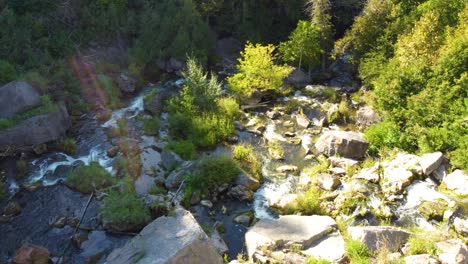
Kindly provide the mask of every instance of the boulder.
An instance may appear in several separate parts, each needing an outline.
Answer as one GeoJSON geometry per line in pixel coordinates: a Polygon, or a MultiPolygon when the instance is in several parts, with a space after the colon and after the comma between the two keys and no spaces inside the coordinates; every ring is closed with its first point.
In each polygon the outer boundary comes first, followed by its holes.
{"type": "Polygon", "coordinates": [[[5,151],[8,149],[21,149],[33,147],[33,146],[45,143],[59,139],[68,129],[72,125],[67,111],[64,105],[60,104],[57,111],[32,117],[23,121],[12,127],[2,131],[0,131],[0,152],[5,151]]]}
{"type": "Polygon", "coordinates": [[[457,239],[448,240],[436,243],[436,246],[439,252],[440,252],[438,256],[440,261],[444,264],[464,264],[468,263],[468,248],[461,240],[457,239]]]}
{"type": "Polygon", "coordinates": [[[455,229],[457,233],[461,235],[461,236],[468,237],[468,219],[463,219],[456,217],[453,222],[454,229],[455,229]]]}
{"type": "Polygon", "coordinates": [[[327,131],[321,136],[315,144],[316,149],[320,152],[330,157],[331,156],[337,155],[337,154],[346,158],[356,159],[360,159],[364,158],[369,144],[366,140],[364,140],[361,134],[355,132],[333,131],[327,131]]]}
{"type": "Polygon", "coordinates": [[[321,173],[322,174],[318,174],[315,179],[317,182],[319,187],[320,187],[325,190],[331,191],[335,189],[341,182],[337,176],[329,174],[321,173]]]}
{"type": "Polygon", "coordinates": [[[360,126],[368,126],[378,122],[379,118],[378,114],[370,107],[369,106],[360,107],[357,113],[357,124],[360,126]]]}
{"type": "Polygon", "coordinates": [[[433,153],[429,153],[425,154],[420,157],[420,164],[423,174],[427,176],[431,174],[434,171],[441,165],[444,160],[444,155],[440,152],[435,152],[433,153]]]}
{"type": "Polygon", "coordinates": [[[209,200],[201,200],[200,203],[201,205],[207,208],[211,208],[213,207],[213,203],[209,200]]]}
{"type": "Polygon", "coordinates": [[[117,78],[116,83],[121,92],[125,93],[130,94],[134,93],[136,89],[136,85],[137,81],[133,78],[126,75],[126,74],[123,73],[117,78]]]}
{"type": "Polygon", "coordinates": [[[429,254],[421,254],[417,255],[414,255],[405,257],[405,263],[412,264],[439,264],[440,262],[429,254]]]}
{"type": "Polygon", "coordinates": [[[171,89],[159,90],[153,94],[153,93],[145,97],[143,107],[144,105],[144,110],[147,111],[156,116],[159,116],[164,110],[167,101],[178,92],[179,89],[173,88],[175,89],[171,89]]]}
{"type": "Polygon", "coordinates": [[[16,253],[16,254],[12,260],[11,259],[11,264],[46,264],[50,263],[50,252],[45,248],[39,246],[33,245],[23,245],[16,253]]]}
{"type": "Polygon", "coordinates": [[[137,197],[141,197],[147,194],[156,183],[154,178],[149,176],[145,174],[142,174],[142,175],[138,177],[134,184],[137,197]]]}
{"type": "Polygon", "coordinates": [[[468,175],[466,175],[463,171],[459,170],[455,170],[455,171],[447,175],[443,180],[445,184],[447,189],[453,191],[457,194],[462,195],[468,195],[468,175]]]}
{"type": "Polygon", "coordinates": [[[40,94],[29,84],[23,81],[14,81],[0,87],[0,118],[8,118],[12,117],[17,114],[38,106],[41,104],[40,94]]]}
{"type": "Polygon", "coordinates": [[[299,68],[295,68],[292,72],[285,80],[285,82],[299,88],[301,88],[308,84],[310,82],[310,78],[309,77],[303,70],[299,68]]]}
{"type": "Polygon", "coordinates": [[[374,251],[379,250],[383,248],[387,248],[390,252],[394,252],[398,250],[405,244],[408,239],[410,234],[407,232],[398,228],[390,226],[367,226],[361,227],[355,226],[357,227],[349,227],[348,232],[352,239],[357,240],[361,242],[366,245],[369,249],[374,251]]]}
{"type": "Polygon", "coordinates": [[[248,256],[251,260],[255,252],[260,249],[275,249],[288,247],[296,244],[301,249],[307,249],[316,241],[328,234],[331,233],[336,226],[336,222],[329,216],[310,216],[286,215],[274,220],[267,219],[263,219],[258,222],[245,234],[245,238],[248,256]]]}
{"type": "Polygon", "coordinates": [[[205,233],[190,212],[178,207],[174,212],[174,216],[164,216],[155,220],[144,228],[141,232],[123,247],[115,250],[107,257],[107,264],[125,264],[129,263],[142,264],[150,263],[155,264],[172,263],[170,264],[223,263],[222,258],[205,233]]]}
{"type": "Polygon", "coordinates": [[[355,160],[346,158],[331,156],[333,157],[329,157],[328,159],[330,163],[333,167],[337,167],[345,169],[348,167],[350,167],[355,166],[359,164],[359,162],[355,160]]]}
{"type": "Polygon", "coordinates": [[[341,260],[343,260],[345,255],[345,242],[341,234],[337,231],[323,237],[316,241],[307,249],[302,251],[304,255],[312,257],[316,259],[323,259],[328,261],[332,263],[341,263],[341,260]]]}
{"type": "Polygon", "coordinates": [[[229,251],[229,249],[226,244],[224,240],[217,230],[215,229],[213,229],[210,234],[210,240],[212,244],[216,249],[219,254],[222,255],[227,254],[229,251]]]}
{"type": "Polygon", "coordinates": [[[307,128],[310,124],[311,122],[307,116],[303,114],[299,114],[297,115],[296,116],[296,121],[298,125],[299,126],[305,128],[307,128]]]}
{"type": "Polygon", "coordinates": [[[85,259],[85,264],[94,264],[98,262],[102,256],[108,253],[112,250],[113,244],[107,237],[105,232],[101,231],[93,231],[89,236],[88,240],[84,241],[79,248],[82,250],[81,256],[85,259]]]}
{"type": "Polygon", "coordinates": [[[419,164],[420,160],[418,156],[410,154],[400,153],[392,160],[381,163],[381,167],[383,167],[383,180],[382,189],[384,193],[389,194],[398,194],[402,192],[404,188],[411,184],[415,176],[422,173],[422,169],[419,164]]]}
{"type": "Polygon", "coordinates": [[[183,161],[181,157],[175,153],[167,149],[165,149],[161,152],[160,156],[162,165],[165,169],[169,170],[174,169],[177,165],[182,164],[183,161]]]}
{"type": "Polygon", "coordinates": [[[18,202],[14,201],[10,201],[5,207],[3,211],[3,214],[9,216],[13,216],[17,215],[21,213],[22,209],[21,205],[18,202]]]}
{"type": "Polygon", "coordinates": [[[369,182],[378,183],[380,178],[379,165],[378,163],[373,166],[369,168],[363,168],[358,174],[353,176],[353,178],[359,179],[363,179],[369,181],[369,182]]]}
{"type": "Polygon", "coordinates": [[[252,218],[250,214],[246,213],[239,215],[234,218],[233,221],[238,224],[241,224],[248,227],[251,223],[253,219],[252,218]]]}
{"type": "Polygon", "coordinates": [[[186,161],[178,168],[171,172],[168,176],[165,181],[165,187],[170,190],[173,189],[177,189],[180,185],[189,171],[193,171],[193,170],[195,166],[194,162],[186,161]]]}
{"type": "Polygon", "coordinates": [[[253,192],[249,189],[246,187],[242,185],[238,185],[229,189],[229,190],[227,194],[231,197],[239,200],[242,201],[250,202],[253,201],[253,192]]]}
{"type": "Polygon", "coordinates": [[[244,171],[242,170],[238,177],[236,179],[234,183],[237,185],[241,185],[246,187],[250,190],[252,191],[256,191],[260,186],[260,185],[259,181],[248,174],[244,171]]]}

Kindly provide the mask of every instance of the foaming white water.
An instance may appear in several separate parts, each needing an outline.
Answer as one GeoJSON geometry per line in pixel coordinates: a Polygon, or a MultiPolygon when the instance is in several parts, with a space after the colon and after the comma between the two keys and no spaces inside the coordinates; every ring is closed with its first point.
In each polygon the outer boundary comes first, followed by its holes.
{"type": "Polygon", "coordinates": [[[135,117],[144,110],[144,100],[143,102],[144,95],[142,94],[132,100],[132,101],[128,107],[117,110],[112,113],[112,117],[106,122],[101,126],[104,127],[116,127],[117,125],[117,120],[122,118],[126,116],[126,115],[130,113],[131,115],[125,118],[131,119],[135,117]]]}
{"type": "Polygon", "coordinates": [[[273,123],[275,122],[270,122],[266,127],[266,129],[263,135],[268,141],[278,140],[283,142],[287,140],[281,135],[275,132],[276,128],[276,125],[273,123]]]}
{"type": "Polygon", "coordinates": [[[441,193],[436,190],[437,185],[429,179],[425,181],[416,181],[406,188],[407,192],[406,201],[399,209],[403,211],[415,209],[418,206],[425,201],[434,201],[438,199],[443,199],[450,203],[450,199],[445,195],[441,193]]]}

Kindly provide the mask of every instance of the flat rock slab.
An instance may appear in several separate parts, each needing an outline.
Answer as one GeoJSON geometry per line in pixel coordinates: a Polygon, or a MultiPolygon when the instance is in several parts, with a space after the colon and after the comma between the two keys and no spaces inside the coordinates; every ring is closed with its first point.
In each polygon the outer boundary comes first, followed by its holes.
{"type": "Polygon", "coordinates": [[[466,175],[463,171],[459,170],[455,170],[455,171],[446,176],[443,180],[447,188],[447,189],[451,190],[460,195],[468,195],[468,175],[466,175]]]}
{"type": "Polygon", "coordinates": [[[317,259],[324,259],[331,262],[337,262],[344,258],[345,252],[345,241],[341,235],[338,231],[330,234],[316,241],[307,249],[302,251],[302,253],[308,256],[313,257],[317,259]]]}
{"type": "Polygon", "coordinates": [[[356,132],[334,131],[327,131],[319,138],[315,145],[316,149],[320,152],[330,157],[338,154],[339,155],[346,158],[356,159],[360,159],[364,158],[369,144],[362,136],[362,134],[356,132]]]}
{"type": "Polygon", "coordinates": [[[432,153],[429,153],[425,154],[420,157],[420,165],[422,169],[422,171],[424,175],[429,175],[441,165],[444,160],[444,156],[443,156],[442,152],[436,152],[432,153]]]}
{"type": "Polygon", "coordinates": [[[85,258],[86,263],[97,263],[102,256],[111,251],[113,247],[113,243],[108,239],[104,231],[93,231],[89,236],[88,240],[82,243],[81,247],[80,247],[83,251],[81,255],[85,258]]]}
{"type": "Polygon", "coordinates": [[[295,244],[301,245],[302,249],[307,248],[314,242],[333,231],[336,226],[336,222],[329,216],[310,216],[286,215],[274,220],[263,219],[258,222],[246,233],[245,238],[247,247],[247,251],[249,258],[252,258],[253,254],[260,248],[264,246],[274,246],[283,245],[285,246],[295,244]]]}
{"type": "Polygon", "coordinates": [[[390,226],[365,226],[363,227],[349,227],[348,232],[353,240],[357,240],[361,242],[366,245],[369,249],[374,251],[386,248],[392,252],[396,251],[404,245],[408,239],[410,234],[403,230],[390,226]]]}
{"type": "Polygon", "coordinates": [[[119,249],[115,249],[107,258],[107,264],[126,264],[130,263],[141,264],[158,264],[169,263],[174,264],[223,263],[222,259],[208,237],[194,218],[191,213],[181,208],[175,209],[175,216],[165,216],[158,218],[148,225],[135,237],[123,247],[119,249]]]}
{"type": "Polygon", "coordinates": [[[440,262],[429,254],[421,254],[417,255],[414,255],[405,257],[405,263],[418,264],[439,264],[440,262]]]}

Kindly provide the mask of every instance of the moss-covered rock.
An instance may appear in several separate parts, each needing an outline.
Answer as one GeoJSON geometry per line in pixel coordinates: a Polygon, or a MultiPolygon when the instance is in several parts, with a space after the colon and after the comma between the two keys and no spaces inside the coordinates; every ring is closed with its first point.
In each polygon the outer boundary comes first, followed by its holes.
{"type": "Polygon", "coordinates": [[[443,199],[438,199],[434,201],[426,201],[421,204],[418,208],[419,213],[425,217],[426,219],[431,220],[442,221],[443,219],[444,214],[445,210],[448,208],[448,202],[443,199]]]}

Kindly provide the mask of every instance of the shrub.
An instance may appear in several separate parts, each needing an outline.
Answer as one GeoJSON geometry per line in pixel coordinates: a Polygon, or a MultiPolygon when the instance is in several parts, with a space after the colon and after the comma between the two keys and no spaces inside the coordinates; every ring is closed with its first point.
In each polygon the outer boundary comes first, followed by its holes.
{"type": "Polygon", "coordinates": [[[385,121],[369,126],[365,131],[365,139],[369,141],[370,144],[369,151],[371,154],[375,154],[379,152],[383,147],[395,148],[400,146],[400,133],[399,129],[397,125],[390,121],[385,121]]]}
{"type": "Polygon", "coordinates": [[[205,148],[211,148],[216,146],[220,142],[227,139],[229,137],[234,134],[235,130],[234,126],[231,120],[224,116],[215,114],[208,114],[204,115],[192,117],[189,139],[198,147],[205,148]]]}
{"type": "Polygon", "coordinates": [[[142,227],[151,220],[151,217],[149,209],[145,207],[144,202],[138,199],[133,193],[127,192],[121,193],[117,191],[111,191],[108,196],[105,197],[103,201],[103,205],[101,209],[102,217],[107,221],[118,224],[123,223],[133,226],[141,228],[142,227]]]}
{"type": "Polygon", "coordinates": [[[2,60],[0,60],[0,85],[2,85],[12,81],[15,80],[16,76],[16,71],[13,65],[12,66],[9,62],[2,60]]]}
{"type": "Polygon", "coordinates": [[[158,118],[156,117],[151,117],[153,118],[148,118],[143,120],[143,129],[146,135],[157,135],[159,132],[160,122],[158,118]]]}
{"type": "Polygon", "coordinates": [[[233,158],[238,161],[241,168],[243,169],[256,179],[261,180],[262,176],[262,164],[257,154],[255,154],[252,146],[243,144],[245,145],[238,145],[234,147],[233,152],[233,158]]]}
{"type": "Polygon", "coordinates": [[[311,257],[307,259],[307,264],[330,264],[331,262],[327,260],[320,258],[316,259],[318,258],[311,257]]]}
{"type": "Polygon", "coordinates": [[[408,255],[424,254],[437,255],[437,249],[435,244],[443,239],[443,236],[438,232],[428,232],[422,229],[417,228],[413,230],[412,234],[408,240],[409,247],[408,250],[408,255]]]}
{"type": "Polygon", "coordinates": [[[119,176],[122,177],[129,176],[135,179],[140,175],[141,171],[140,160],[139,162],[140,156],[138,155],[127,155],[124,157],[119,157],[116,162],[116,168],[119,176]]]}
{"type": "Polygon", "coordinates": [[[104,91],[106,95],[105,100],[106,106],[110,108],[111,109],[116,109],[120,108],[124,106],[123,102],[120,100],[121,94],[120,90],[115,84],[112,79],[104,75],[99,75],[98,81],[97,79],[96,82],[97,87],[100,87],[104,91]]]}
{"type": "Polygon", "coordinates": [[[370,258],[372,257],[372,253],[366,245],[364,245],[361,241],[351,239],[346,241],[346,245],[345,252],[346,250],[346,255],[351,261],[351,263],[356,264],[369,264],[371,263],[370,258]]]}
{"type": "Polygon", "coordinates": [[[195,158],[196,152],[196,150],[194,144],[189,140],[181,140],[179,141],[170,141],[168,145],[168,148],[173,151],[181,157],[186,160],[190,160],[195,158]]]}
{"type": "Polygon", "coordinates": [[[166,194],[167,194],[167,190],[163,187],[159,185],[155,185],[149,190],[149,194],[155,195],[166,194]]]}
{"type": "Polygon", "coordinates": [[[239,109],[239,105],[235,99],[226,97],[218,100],[218,103],[219,111],[226,116],[231,119],[235,119],[239,117],[240,114],[239,109]]]}
{"type": "Polygon", "coordinates": [[[68,137],[63,139],[62,139],[57,142],[57,147],[61,150],[69,154],[76,154],[77,150],[77,143],[75,139],[73,138],[68,137]]]}
{"type": "Polygon", "coordinates": [[[66,183],[73,188],[83,193],[90,193],[95,190],[99,190],[111,186],[115,184],[115,180],[109,172],[105,169],[97,162],[93,161],[89,165],[85,166],[81,166],[74,170],[72,172],[68,178],[67,177],[66,183]]]}
{"type": "MultiPolygon", "coordinates": [[[[219,186],[225,183],[230,183],[234,181],[239,174],[239,169],[235,161],[228,157],[224,156],[218,157],[208,157],[201,160],[196,171],[191,175],[187,177],[186,184],[186,191],[192,192],[196,192],[198,191],[204,194],[209,194],[210,191],[219,186]]],[[[191,194],[187,195],[191,197],[191,194]]]]}
{"type": "Polygon", "coordinates": [[[43,93],[47,93],[49,84],[46,78],[37,71],[30,71],[26,73],[23,78],[32,85],[43,93]]]}
{"type": "Polygon", "coordinates": [[[320,189],[314,186],[314,187],[310,188],[307,192],[299,194],[295,201],[291,202],[287,207],[286,205],[286,210],[288,214],[296,213],[300,213],[306,215],[320,215],[324,213],[321,207],[321,202],[320,197],[322,193],[320,189]]]}

